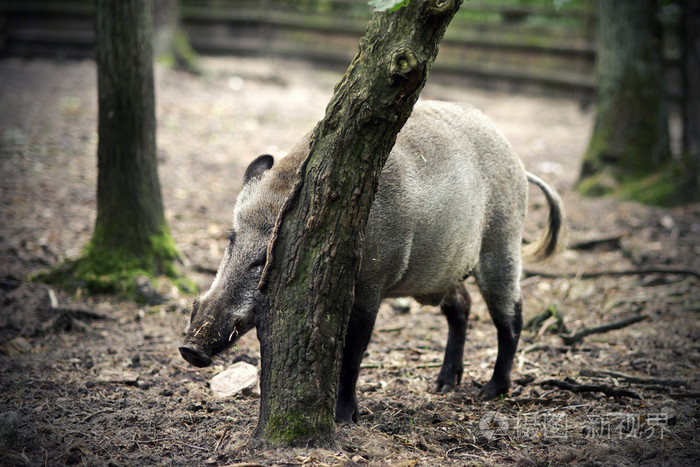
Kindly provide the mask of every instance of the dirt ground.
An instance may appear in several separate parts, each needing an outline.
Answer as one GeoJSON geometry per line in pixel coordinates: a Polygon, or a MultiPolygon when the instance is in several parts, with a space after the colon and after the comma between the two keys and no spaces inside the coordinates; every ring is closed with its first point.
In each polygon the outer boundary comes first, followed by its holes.
{"type": "MultiPolygon", "coordinates": [[[[463,383],[448,395],[432,393],[446,338],[446,325],[438,309],[410,302],[410,312],[398,313],[386,303],[381,310],[359,381],[360,423],[339,427],[337,448],[259,449],[247,443],[257,421],[258,399],[251,395],[216,400],[207,381],[235,360],[257,361],[260,355],[254,331],[207,370],[190,367],[177,353],[192,299],[162,282],[160,291],[170,298],[164,305],[146,306],[110,297],[87,298],[28,282],[27,275],[78,255],[90,237],[95,215],[96,145],[96,69],[91,61],[67,62],[6,59],[0,61],[0,308],[0,413],[14,412],[20,417],[16,430],[0,416],[0,464],[5,465],[402,465],[696,465],[700,464],[699,426],[700,304],[700,205],[663,210],[609,199],[582,199],[571,190],[594,116],[575,101],[471,90],[430,82],[423,98],[466,101],[477,105],[501,127],[530,170],[552,183],[562,194],[568,213],[572,247],[549,265],[528,265],[523,284],[525,321],[555,306],[569,331],[614,322],[641,314],[647,319],[612,332],[591,334],[575,345],[567,345],[557,333],[554,318],[524,331],[508,398],[485,403],[475,399],[479,386],[488,380],[496,355],[496,333],[475,286],[469,285],[474,303],[467,342],[463,383]],[[598,385],[589,392],[577,392],[561,387],[567,383],[598,385]],[[653,270],[658,272],[614,274],[610,271],[653,270]]],[[[175,240],[205,291],[222,253],[234,201],[247,163],[260,153],[282,154],[320,119],[339,75],[292,62],[233,58],[204,58],[201,78],[158,68],[156,75],[160,174],[168,218],[175,240]]],[[[535,238],[546,215],[542,196],[533,189],[525,237],[535,238]]]]}

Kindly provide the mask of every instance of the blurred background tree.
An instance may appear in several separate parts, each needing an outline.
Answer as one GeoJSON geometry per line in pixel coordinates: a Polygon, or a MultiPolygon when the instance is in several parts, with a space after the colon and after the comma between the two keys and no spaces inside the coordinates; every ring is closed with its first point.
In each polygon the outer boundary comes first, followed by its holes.
{"type": "Polygon", "coordinates": [[[681,8],[680,37],[682,38],[682,49],[681,60],[683,91],[684,98],[682,102],[683,144],[684,164],[687,168],[683,173],[681,181],[684,192],[695,195],[696,200],[700,191],[700,3],[696,0],[680,0],[679,4],[681,8]]]}
{"type": "MultiPolygon", "coordinates": [[[[597,86],[596,128],[580,167],[578,189],[587,194],[614,193],[652,203],[684,202],[698,196],[700,182],[698,70],[699,41],[698,0],[641,0],[634,2],[583,0],[499,0],[490,2],[464,2],[441,44],[440,56],[431,71],[433,78],[468,87],[562,96],[589,103],[597,86]],[[675,9],[672,21],[668,21],[668,12],[675,9]],[[600,30],[599,48],[594,40],[600,30]],[[674,125],[682,121],[683,132],[674,125]],[[673,131],[669,143],[669,122],[673,131]]],[[[366,0],[153,0],[152,10],[155,24],[154,45],[162,63],[188,68],[175,46],[185,30],[200,53],[263,57],[270,60],[302,59],[324,69],[345,70],[371,14],[366,0]]],[[[93,57],[95,49],[94,27],[95,0],[63,0],[59,2],[0,2],[0,54],[23,56],[93,57]]]]}
{"type": "Polygon", "coordinates": [[[68,261],[57,269],[59,279],[85,288],[90,293],[134,292],[137,277],[150,277],[159,275],[178,276],[173,264],[179,255],[165,219],[156,154],[156,130],[153,61],[151,0],[97,0],[95,7],[96,53],[98,90],[98,147],[97,214],[92,237],[79,259],[68,261]]]}
{"type": "Polygon", "coordinates": [[[669,161],[671,153],[668,126],[668,113],[665,98],[665,93],[661,26],[658,20],[659,7],[657,0],[639,0],[635,2],[598,0],[597,9],[599,30],[596,83],[596,112],[594,130],[587,150],[583,157],[579,183],[579,188],[582,193],[590,195],[603,195],[617,190],[621,182],[633,177],[641,177],[653,173],[669,161]]]}
{"type": "Polygon", "coordinates": [[[158,62],[170,67],[198,74],[200,71],[197,64],[197,54],[191,46],[189,39],[181,24],[180,0],[153,0],[152,8],[154,29],[153,36],[154,57],[158,62]]]}
{"type": "Polygon", "coordinates": [[[671,8],[680,8],[680,39],[682,52],[681,109],[684,132],[683,153],[674,159],[671,150],[669,131],[669,117],[663,32],[660,20],[661,3],[656,0],[640,0],[633,2],[617,2],[606,0],[597,0],[598,33],[596,84],[596,111],[594,128],[588,148],[583,157],[578,186],[582,194],[595,196],[613,193],[620,197],[633,199],[652,204],[671,204],[698,199],[698,96],[698,64],[697,2],[683,0],[675,4],[668,2],[671,8]]]}

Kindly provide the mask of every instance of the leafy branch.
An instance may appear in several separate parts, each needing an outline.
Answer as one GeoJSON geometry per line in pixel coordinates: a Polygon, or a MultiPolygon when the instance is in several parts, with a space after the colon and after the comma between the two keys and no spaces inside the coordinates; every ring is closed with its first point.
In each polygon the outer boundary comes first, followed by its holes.
{"type": "Polygon", "coordinates": [[[410,3],[410,0],[372,0],[368,2],[369,5],[374,7],[376,11],[383,12],[392,12],[406,6],[410,3]]]}

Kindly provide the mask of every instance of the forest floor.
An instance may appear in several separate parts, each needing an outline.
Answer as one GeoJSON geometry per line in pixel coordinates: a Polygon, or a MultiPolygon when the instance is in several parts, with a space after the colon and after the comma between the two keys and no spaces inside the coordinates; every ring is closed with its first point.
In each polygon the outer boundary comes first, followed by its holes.
{"type": "MultiPolygon", "coordinates": [[[[645,320],[610,332],[592,334],[571,345],[558,334],[554,317],[523,332],[509,396],[485,403],[475,399],[480,386],[489,379],[496,353],[496,333],[474,283],[468,284],[474,303],[466,348],[464,379],[454,392],[445,395],[432,392],[446,339],[446,324],[438,309],[410,302],[410,312],[400,313],[383,304],[359,380],[360,423],[338,427],[336,448],[254,448],[248,442],[257,421],[259,398],[239,394],[226,401],[214,397],[207,383],[235,359],[258,362],[259,350],[254,331],[245,336],[236,348],[205,369],[190,367],[177,353],[193,297],[177,292],[164,281],[159,288],[170,299],[163,305],[147,306],[111,297],[84,297],[28,281],[26,276],[77,256],[90,237],[95,215],[97,121],[96,71],[93,61],[0,60],[0,414],[12,411],[20,417],[16,431],[0,418],[0,465],[335,465],[373,464],[410,466],[507,464],[528,465],[697,465],[700,461],[700,286],[700,205],[661,209],[607,198],[583,199],[571,191],[590,132],[594,113],[571,100],[517,95],[429,83],[422,98],[472,102],[500,126],[529,169],[559,189],[568,211],[571,247],[548,265],[528,265],[522,282],[525,321],[555,306],[570,331],[643,315],[645,320]],[[592,391],[575,392],[566,383],[593,385],[592,391]]],[[[166,213],[175,239],[202,289],[206,290],[222,254],[233,207],[246,164],[261,153],[282,154],[320,119],[340,75],[293,62],[232,58],[202,58],[202,77],[157,68],[158,156],[166,213]]],[[[547,213],[541,194],[532,189],[525,237],[537,236],[547,213]]]]}

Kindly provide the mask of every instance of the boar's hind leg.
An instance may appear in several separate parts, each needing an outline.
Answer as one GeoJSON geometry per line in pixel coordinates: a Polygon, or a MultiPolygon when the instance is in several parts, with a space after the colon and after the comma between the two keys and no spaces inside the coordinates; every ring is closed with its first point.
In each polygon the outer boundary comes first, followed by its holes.
{"type": "Polygon", "coordinates": [[[492,399],[502,394],[506,394],[510,386],[510,376],[522,326],[522,306],[519,283],[520,268],[519,245],[518,248],[506,249],[499,249],[500,257],[482,255],[481,262],[477,271],[476,279],[488,308],[491,317],[497,330],[498,344],[498,353],[491,380],[480,390],[479,397],[485,400],[492,399]]]}
{"type": "Polygon", "coordinates": [[[456,385],[460,384],[463,372],[463,356],[468,320],[471,304],[470,297],[463,283],[460,283],[451,294],[445,296],[440,304],[441,310],[448,322],[448,336],[443,363],[437,379],[436,391],[444,393],[453,390],[456,385]]]}
{"type": "Polygon", "coordinates": [[[336,422],[343,423],[357,422],[359,418],[359,412],[356,394],[356,386],[362,359],[370,339],[376,316],[378,307],[361,308],[354,305],[349,320],[342,360],[336,408],[336,422]]]}

